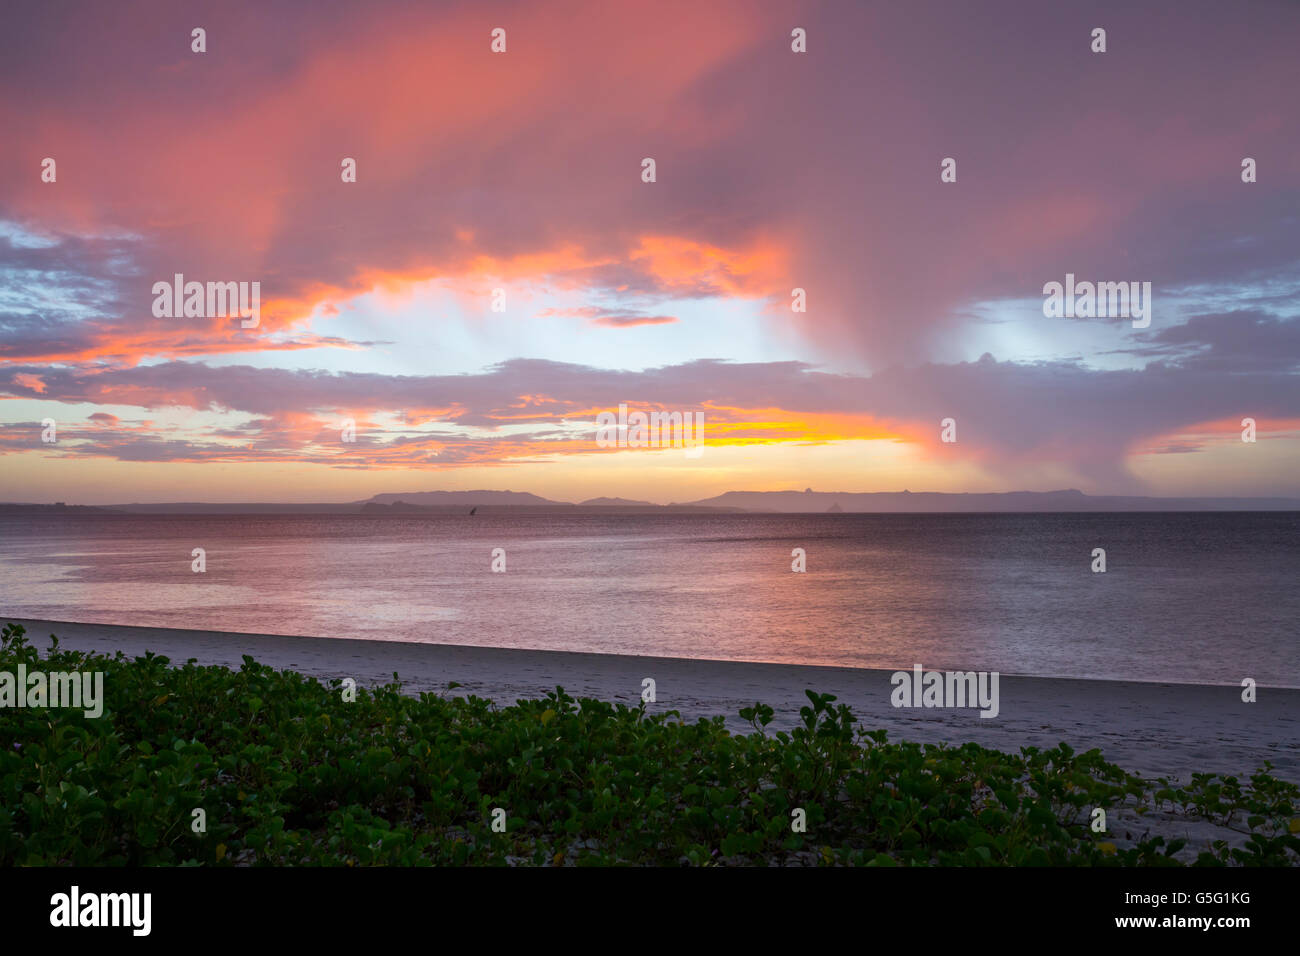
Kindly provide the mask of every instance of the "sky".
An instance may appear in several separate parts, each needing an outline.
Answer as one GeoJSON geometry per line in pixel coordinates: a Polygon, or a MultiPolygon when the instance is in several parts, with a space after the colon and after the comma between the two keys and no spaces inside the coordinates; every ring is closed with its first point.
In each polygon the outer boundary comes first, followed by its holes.
{"type": "Polygon", "coordinates": [[[351,501],[382,492],[511,488],[569,502],[600,496],[683,503],[731,490],[984,492],[1076,488],[1092,494],[1300,495],[1300,4],[955,2],[392,2],[48,3],[8,3],[0,53],[0,500],[99,504],[141,501],[351,501]],[[703,415],[701,450],[600,441],[597,418],[620,407],[703,415]],[[1150,283],[1148,323],[1127,315],[1047,314],[1045,285],[1077,281],[1150,283]],[[257,325],[228,307],[162,315],[155,283],[259,283],[257,325]]]}

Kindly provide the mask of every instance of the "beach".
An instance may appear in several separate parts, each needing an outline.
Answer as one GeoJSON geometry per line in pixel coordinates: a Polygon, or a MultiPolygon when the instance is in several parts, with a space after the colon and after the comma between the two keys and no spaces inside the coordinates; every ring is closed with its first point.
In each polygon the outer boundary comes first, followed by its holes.
{"type": "Polygon", "coordinates": [[[677,711],[686,720],[723,716],[734,733],[753,730],[738,710],[759,701],[775,709],[769,733],[796,725],[806,689],[835,694],[865,728],[886,730],[892,740],[978,744],[1012,753],[1029,746],[1048,748],[1064,742],[1079,752],[1098,747],[1109,761],[1130,772],[1186,784],[1193,772],[1247,776],[1271,760],[1276,777],[1300,783],[1300,690],[1259,687],[1255,703],[1245,703],[1235,681],[1222,686],[1001,676],[998,715],[983,719],[978,708],[893,707],[891,671],[312,637],[297,637],[4,618],[26,627],[28,640],[43,650],[51,633],[70,649],[138,656],[150,650],[180,664],[191,658],[201,665],[240,666],[244,654],[275,668],[292,670],[324,681],[352,677],[363,688],[392,681],[396,672],[406,693],[430,692],[450,696],[479,696],[506,705],[522,698],[537,698],[559,685],[572,695],[637,706],[646,677],[654,681],[655,701],[646,707],[651,712],[677,711]]]}

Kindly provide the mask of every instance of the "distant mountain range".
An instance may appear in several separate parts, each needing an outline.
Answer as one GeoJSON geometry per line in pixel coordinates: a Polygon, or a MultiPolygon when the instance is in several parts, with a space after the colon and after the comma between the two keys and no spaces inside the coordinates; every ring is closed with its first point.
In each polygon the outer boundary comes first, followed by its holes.
{"type": "Polygon", "coordinates": [[[469,514],[506,514],[787,513],[894,513],[1220,511],[1300,511],[1300,498],[1089,496],[1076,489],[1042,492],[971,493],[901,492],[818,492],[807,490],[766,492],[732,491],[701,501],[663,505],[614,497],[599,497],[576,503],[553,501],[530,493],[497,490],[384,493],[359,502],[300,504],[270,503],[138,503],[99,507],[58,504],[0,504],[0,514],[71,514],[114,513],[174,514],[289,513],[341,514],[469,514]]]}
{"type": "Polygon", "coordinates": [[[1042,492],[1019,491],[1000,493],[946,493],[924,492],[830,493],[806,491],[753,492],[733,491],[694,503],[701,506],[737,508],[745,511],[791,513],[833,512],[854,513],[973,512],[1064,512],[1300,510],[1300,498],[1089,496],[1076,489],[1042,492]]]}

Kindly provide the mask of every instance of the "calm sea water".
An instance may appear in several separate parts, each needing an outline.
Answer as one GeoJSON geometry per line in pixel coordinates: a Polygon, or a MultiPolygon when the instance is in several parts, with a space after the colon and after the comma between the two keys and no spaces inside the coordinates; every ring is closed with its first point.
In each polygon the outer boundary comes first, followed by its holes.
{"type": "Polygon", "coordinates": [[[0,614],[71,621],[321,636],[863,667],[997,670],[1011,674],[1234,684],[1247,675],[1266,685],[1300,686],[1300,513],[1227,514],[678,516],[592,517],[147,516],[0,518],[0,614]],[[490,572],[493,548],[506,549],[507,573],[490,572]],[[1091,573],[1091,551],[1106,549],[1107,573],[1091,573]],[[191,572],[191,550],[206,549],[207,573],[191,572]],[[807,550],[807,573],[790,571],[795,547],[807,550]]]}

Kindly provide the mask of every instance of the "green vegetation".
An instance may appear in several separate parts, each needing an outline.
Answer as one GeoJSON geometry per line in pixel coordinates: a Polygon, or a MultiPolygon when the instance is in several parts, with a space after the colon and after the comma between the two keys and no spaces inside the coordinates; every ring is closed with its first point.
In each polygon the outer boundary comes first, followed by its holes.
{"type": "Polygon", "coordinates": [[[1123,847],[1088,827],[1093,808],[1182,815],[1238,830],[1244,838],[1197,851],[1196,864],[1296,865],[1298,788],[1261,771],[1248,781],[1197,775],[1189,788],[1141,780],[1103,761],[1098,751],[1076,754],[1068,746],[1009,755],[970,744],[954,747],[887,742],[885,733],[858,730],[848,708],[812,691],[794,732],[767,734],[773,710],[760,704],[741,712],[755,732],[733,736],[718,718],[689,725],[676,717],[555,693],[504,708],[474,697],[404,696],[396,682],[343,700],[341,691],[291,672],[277,672],[246,657],[239,672],[148,656],[132,659],[32,647],[19,626],[7,625],[0,640],[0,671],[103,671],[105,702],[101,719],[68,708],[0,710],[0,865],[529,864],[1178,865],[1191,851],[1157,837],[1123,847]],[[807,833],[791,832],[792,809],[806,810],[807,833]],[[206,811],[206,833],[191,832],[192,809],[206,811]],[[492,832],[493,808],[506,810],[506,833],[492,832]]]}

